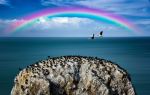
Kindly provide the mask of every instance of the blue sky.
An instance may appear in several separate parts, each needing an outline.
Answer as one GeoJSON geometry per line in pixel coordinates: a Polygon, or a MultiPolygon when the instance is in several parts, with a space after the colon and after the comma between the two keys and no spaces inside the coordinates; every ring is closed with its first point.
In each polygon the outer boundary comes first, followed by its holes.
{"type": "Polygon", "coordinates": [[[104,30],[104,36],[111,36],[115,37],[115,36],[119,37],[126,36],[150,36],[150,0],[0,0],[0,36],[3,37],[11,36],[12,37],[48,37],[75,37],[80,37],[89,36],[93,33],[97,34],[100,30],[104,30]],[[136,26],[140,29],[142,30],[140,34],[138,34],[131,32],[126,31],[123,29],[119,27],[108,24],[110,23],[100,22],[96,21],[92,19],[75,17],[55,17],[47,21],[44,17],[39,18],[40,22],[41,23],[37,23],[32,26],[20,31],[16,33],[12,33],[12,32],[7,33],[4,31],[8,28],[15,22],[25,20],[21,18],[21,17],[27,14],[28,14],[47,8],[68,7],[73,7],[71,6],[81,7],[85,7],[104,10],[109,12],[123,17],[130,21],[136,26]]]}

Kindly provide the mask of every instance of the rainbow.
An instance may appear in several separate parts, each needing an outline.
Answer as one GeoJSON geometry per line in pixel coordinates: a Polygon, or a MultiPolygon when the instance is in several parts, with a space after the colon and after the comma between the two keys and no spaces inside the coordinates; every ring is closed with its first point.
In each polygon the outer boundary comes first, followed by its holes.
{"type": "Polygon", "coordinates": [[[123,18],[117,15],[115,15],[111,13],[101,10],[97,9],[85,8],[74,7],[70,8],[71,7],[64,8],[60,7],[62,8],[49,8],[42,10],[39,11],[25,16],[21,18],[25,20],[23,21],[18,23],[14,23],[13,26],[13,27],[12,31],[15,32],[28,27],[32,27],[30,26],[35,23],[38,18],[43,17],[74,17],[89,18],[97,21],[101,21],[111,24],[116,25],[120,27],[122,27],[127,30],[137,32],[137,28],[130,22],[123,18]]]}

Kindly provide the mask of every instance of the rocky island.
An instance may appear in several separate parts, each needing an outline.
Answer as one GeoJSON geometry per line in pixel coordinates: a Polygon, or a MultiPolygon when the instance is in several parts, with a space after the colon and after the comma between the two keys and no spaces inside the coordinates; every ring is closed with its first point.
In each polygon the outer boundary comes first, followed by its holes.
{"type": "Polygon", "coordinates": [[[63,56],[61,57],[56,57],[52,58],[48,57],[48,59],[43,60],[31,65],[20,71],[20,72],[16,77],[14,81],[14,85],[11,92],[11,95],[136,95],[134,88],[133,88],[129,74],[123,69],[116,64],[110,61],[98,58],[79,56],[63,56]]]}

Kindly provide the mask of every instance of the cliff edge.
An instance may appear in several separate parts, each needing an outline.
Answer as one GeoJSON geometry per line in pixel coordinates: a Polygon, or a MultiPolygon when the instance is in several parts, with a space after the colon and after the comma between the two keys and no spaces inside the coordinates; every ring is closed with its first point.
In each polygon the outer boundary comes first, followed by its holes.
{"type": "Polygon", "coordinates": [[[14,85],[11,92],[11,95],[136,95],[133,87],[131,81],[130,77],[125,70],[120,67],[117,65],[109,61],[102,59],[90,57],[78,56],[64,56],[60,57],[49,58],[48,59],[40,61],[34,64],[33,64],[22,70],[20,72],[16,77],[14,81],[14,85]]]}

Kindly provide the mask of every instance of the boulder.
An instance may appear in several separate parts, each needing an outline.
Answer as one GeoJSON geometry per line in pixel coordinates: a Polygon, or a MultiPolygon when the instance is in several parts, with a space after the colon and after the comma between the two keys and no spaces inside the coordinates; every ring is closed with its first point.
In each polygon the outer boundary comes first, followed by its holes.
{"type": "Polygon", "coordinates": [[[132,85],[130,76],[129,75],[124,69],[110,61],[98,58],[93,57],[77,56],[63,56],[61,57],[56,57],[52,58],[48,57],[48,59],[37,62],[36,63],[26,67],[16,76],[14,81],[14,85],[11,92],[11,95],[136,95],[135,91],[132,85]]]}

